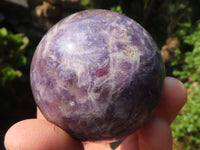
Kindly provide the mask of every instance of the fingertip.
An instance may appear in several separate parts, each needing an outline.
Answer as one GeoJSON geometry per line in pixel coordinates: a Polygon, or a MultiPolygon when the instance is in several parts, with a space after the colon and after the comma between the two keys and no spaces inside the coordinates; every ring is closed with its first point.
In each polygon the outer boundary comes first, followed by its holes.
{"type": "Polygon", "coordinates": [[[169,90],[170,88],[172,92],[174,90],[173,94],[174,93],[176,96],[177,94],[177,98],[181,99],[181,102],[176,104],[180,107],[179,108],[183,106],[185,103],[187,99],[187,89],[186,89],[184,84],[179,80],[175,78],[171,77],[166,77],[166,78],[165,82],[168,87],[169,90]]]}
{"type": "Polygon", "coordinates": [[[29,120],[24,120],[13,125],[7,132],[5,136],[4,144],[7,150],[34,150],[32,149],[38,150],[42,150],[46,149],[51,150],[64,150],[68,149],[73,150],[83,150],[83,147],[81,143],[73,139],[65,132],[61,129],[54,125],[44,120],[32,119],[27,119],[29,120]]]}
{"type": "Polygon", "coordinates": [[[157,114],[161,116],[170,123],[174,120],[177,115],[186,102],[187,98],[187,92],[185,87],[183,83],[175,78],[171,77],[166,77],[165,81],[164,82],[163,90],[161,98],[160,103],[156,111],[156,115],[157,114]]]}
{"type": "Polygon", "coordinates": [[[142,150],[163,150],[171,150],[172,148],[172,135],[170,127],[168,123],[162,118],[158,116],[153,116],[153,118],[141,128],[138,132],[138,136],[140,148],[142,150]]]}

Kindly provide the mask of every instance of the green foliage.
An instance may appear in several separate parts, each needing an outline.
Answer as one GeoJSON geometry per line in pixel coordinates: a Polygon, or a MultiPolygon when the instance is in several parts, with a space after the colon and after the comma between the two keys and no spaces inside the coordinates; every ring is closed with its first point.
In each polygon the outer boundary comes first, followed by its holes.
{"type": "Polygon", "coordinates": [[[95,8],[91,5],[90,0],[81,0],[81,4],[86,8],[84,9],[93,9],[95,8]]]}
{"type": "Polygon", "coordinates": [[[122,12],[121,6],[115,6],[110,9],[111,10],[119,13],[123,13],[122,12]]]}
{"type": "MultiPolygon", "coordinates": [[[[81,4],[86,8],[84,9],[95,9],[95,7],[93,5],[95,4],[92,4],[90,0],[81,0],[81,4]]],[[[122,10],[120,5],[116,5],[118,6],[114,6],[109,9],[112,11],[116,11],[114,12],[122,13],[122,10]]]]}
{"type": "Polygon", "coordinates": [[[13,80],[17,77],[21,77],[22,75],[21,71],[17,70],[12,69],[14,68],[8,67],[4,67],[6,68],[3,68],[1,72],[3,76],[3,81],[9,80],[13,80]]]}
{"type": "Polygon", "coordinates": [[[7,31],[7,29],[5,28],[0,28],[0,86],[3,86],[7,83],[5,82],[11,81],[17,78],[22,76],[22,72],[20,70],[27,62],[27,60],[24,54],[27,46],[29,42],[29,39],[23,34],[14,34],[11,32],[7,31]]]}
{"type": "Polygon", "coordinates": [[[182,80],[188,80],[189,77],[190,79],[190,80],[199,82],[200,84],[200,77],[199,79],[200,73],[200,35],[200,22],[198,25],[191,34],[185,36],[183,34],[186,34],[186,30],[184,33],[183,32],[179,33],[183,35],[183,36],[184,43],[188,44],[193,45],[193,50],[191,51],[186,51],[185,53],[181,53],[181,51],[180,50],[176,50],[175,53],[175,58],[171,65],[173,66],[182,65],[182,68],[179,70],[174,70],[173,74],[176,76],[177,76],[182,80]]]}
{"type": "Polygon", "coordinates": [[[172,125],[173,135],[175,139],[179,142],[182,142],[184,145],[186,150],[193,150],[200,149],[200,108],[200,72],[200,23],[197,24],[197,27],[192,27],[190,23],[186,23],[181,26],[180,30],[177,30],[178,35],[181,35],[185,44],[188,44],[193,46],[192,50],[187,50],[183,53],[180,49],[175,51],[175,57],[174,61],[172,61],[171,65],[175,68],[173,72],[174,75],[183,81],[188,91],[188,100],[186,104],[182,110],[180,115],[177,117],[172,125]]]}
{"type": "Polygon", "coordinates": [[[184,145],[186,150],[195,150],[200,149],[200,108],[200,85],[191,84],[189,85],[186,84],[186,85],[190,92],[188,94],[188,100],[186,104],[182,110],[180,114],[175,120],[172,125],[173,137],[174,137],[176,141],[182,142],[184,145]]]}
{"type": "Polygon", "coordinates": [[[176,27],[179,23],[184,21],[187,22],[191,20],[191,16],[192,8],[191,9],[192,2],[191,2],[187,0],[179,0],[173,1],[165,0],[161,5],[160,9],[161,8],[162,10],[160,11],[166,15],[162,17],[164,18],[166,22],[169,22],[167,29],[168,34],[173,33],[175,31],[176,27]]]}
{"type": "Polygon", "coordinates": [[[175,32],[175,36],[179,37],[180,39],[184,38],[184,37],[192,32],[192,26],[190,22],[186,22],[182,23],[178,23],[177,27],[178,25],[178,28],[175,32]]]}

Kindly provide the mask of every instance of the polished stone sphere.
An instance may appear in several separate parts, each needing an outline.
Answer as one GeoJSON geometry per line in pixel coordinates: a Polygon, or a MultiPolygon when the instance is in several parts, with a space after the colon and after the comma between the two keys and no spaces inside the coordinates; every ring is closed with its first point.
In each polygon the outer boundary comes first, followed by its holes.
{"type": "Polygon", "coordinates": [[[31,68],[31,85],[33,94],[36,102],[46,119],[55,124],[63,129],[76,139],[83,141],[109,140],[121,138],[129,135],[149,120],[159,103],[164,79],[164,67],[159,50],[152,38],[146,30],[132,19],[122,14],[106,10],[88,10],[79,12],[63,19],[52,27],[46,34],[38,45],[33,58],[31,68]]]}

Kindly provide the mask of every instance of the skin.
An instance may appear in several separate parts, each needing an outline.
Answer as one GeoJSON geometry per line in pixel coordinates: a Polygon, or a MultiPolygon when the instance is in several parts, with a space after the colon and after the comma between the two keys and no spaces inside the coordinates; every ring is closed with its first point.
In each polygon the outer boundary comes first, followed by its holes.
{"type": "MultiPolygon", "coordinates": [[[[166,77],[163,92],[161,97],[161,101],[154,115],[151,120],[145,124],[138,130],[126,138],[120,145],[116,150],[148,150],[172,150],[172,135],[170,125],[176,117],[181,109],[185,103],[187,98],[186,90],[183,85],[179,80],[170,77],[166,77]]],[[[47,121],[43,116],[40,111],[37,111],[37,119],[30,119],[21,121],[12,126],[6,133],[4,143],[7,150],[47,150],[84,150],[111,150],[109,143],[82,143],[73,139],[64,131],[60,128],[47,121]]]]}

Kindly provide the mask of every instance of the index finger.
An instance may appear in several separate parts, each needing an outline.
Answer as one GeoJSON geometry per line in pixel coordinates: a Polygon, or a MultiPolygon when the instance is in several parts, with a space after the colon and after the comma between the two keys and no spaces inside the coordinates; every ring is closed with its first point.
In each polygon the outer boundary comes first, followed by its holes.
{"type": "Polygon", "coordinates": [[[178,80],[174,78],[170,77],[166,77],[165,82],[164,80],[163,92],[161,96],[160,104],[159,105],[155,113],[156,114],[162,117],[170,124],[175,118],[178,114],[181,109],[184,105],[187,99],[187,94],[186,89],[181,81],[178,80]]]}

